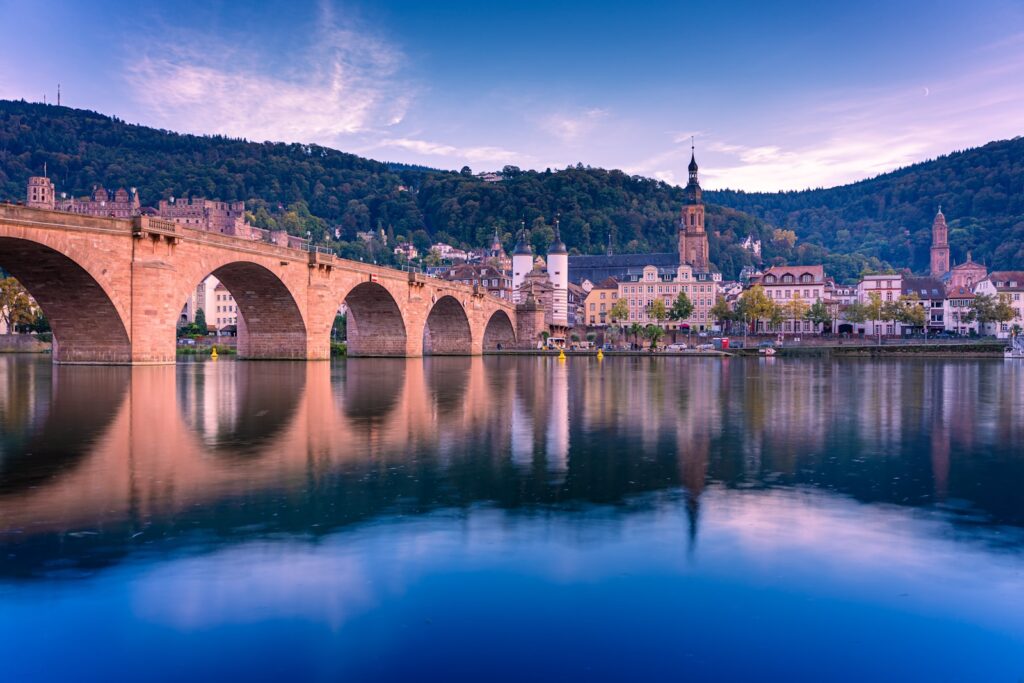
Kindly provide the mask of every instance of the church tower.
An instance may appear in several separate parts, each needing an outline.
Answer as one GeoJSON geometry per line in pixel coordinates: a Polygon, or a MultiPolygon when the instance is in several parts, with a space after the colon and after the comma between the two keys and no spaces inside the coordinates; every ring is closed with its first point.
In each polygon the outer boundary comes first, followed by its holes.
{"type": "Polygon", "coordinates": [[[930,275],[935,278],[940,278],[950,271],[950,250],[948,242],[948,228],[940,206],[933,223],[930,268],[930,275]]]}
{"type": "Polygon", "coordinates": [[[679,259],[680,263],[692,266],[694,272],[707,272],[709,268],[709,255],[708,240],[704,225],[705,209],[702,199],[702,192],[698,179],[698,169],[693,148],[691,146],[691,160],[688,167],[689,181],[684,191],[684,203],[678,237],[679,259]]]}

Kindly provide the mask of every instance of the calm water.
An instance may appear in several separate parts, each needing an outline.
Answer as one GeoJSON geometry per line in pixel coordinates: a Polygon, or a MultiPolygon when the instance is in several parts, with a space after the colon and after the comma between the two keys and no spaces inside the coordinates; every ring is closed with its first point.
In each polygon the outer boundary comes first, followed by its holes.
{"type": "Polygon", "coordinates": [[[503,359],[354,360],[337,364],[206,362],[167,368],[51,367],[45,360],[0,356],[0,681],[29,681],[722,680],[1021,681],[1024,677],[1024,364],[995,361],[827,361],[675,359],[503,359]]]}

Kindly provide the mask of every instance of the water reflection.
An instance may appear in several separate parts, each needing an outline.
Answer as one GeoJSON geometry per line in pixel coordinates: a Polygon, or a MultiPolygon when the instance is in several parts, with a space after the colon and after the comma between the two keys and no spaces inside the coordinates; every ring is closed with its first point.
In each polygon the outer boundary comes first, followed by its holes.
{"type": "Polygon", "coordinates": [[[590,668],[613,680],[678,678],[836,680],[990,679],[1005,673],[1022,647],[1024,512],[1016,485],[1024,479],[1024,366],[983,361],[811,361],[615,358],[599,363],[591,359],[499,358],[359,359],[341,363],[194,363],[176,367],[71,368],[0,356],[0,634],[0,654],[17,680],[196,679],[196,674],[257,680],[285,670],[298,679],[409,680],[428,666],[462,680],[574,679],[590,668]],[[167,631],[188,639],[190,657],[168,662],[167,631]],[[70,667],[57,677],[45,649],[58,642],[70,667]],[[461,645],[459,661],[442,656],[453,640],[461,645]],[[493,668],[515,651],[520,667],[493,668]],[[735,642],[743,642],[747,656],[734,658],[735,642]],[[953,664],[934,652],[957,652],[953,664]],[[126,643],[113,657],[110,642],[126,643]]]}
{"type": "MultiPolygon", "coordinates": [[[[602,364],[528,359],[433,358],[426,361],[361,360],[340,364],[195,363],[177,367],[111,368],[58,367],[8,358],[1,366],[0,515],[5,541],[121,523],[126,531],[188,515],[192,526],[210,524],[234,532],[318,524],[316,533],[401,507],[418,511],[482,502],[508,507],[624,502],[644,492],[677,491],[685,498],[691,545],[698,537],[701,496],[710,484],[733,490],[809,487],[867,502],[934,508],[953,523],[1024,526],[1024,512],[1012,483],[1024,477],[1023,440],[1024,370],[989,362],[833,362],[781,363],[622,359],[602,364]],[[284,495],[295,504],[287,517],[266,518],[264,508],[284,495]],[[221,507],[240,497],[248,500],[225,527],[221,507]]],[[[1003,534],[1003,542],[1016,543],[1019,536],[1003,534]]]]}

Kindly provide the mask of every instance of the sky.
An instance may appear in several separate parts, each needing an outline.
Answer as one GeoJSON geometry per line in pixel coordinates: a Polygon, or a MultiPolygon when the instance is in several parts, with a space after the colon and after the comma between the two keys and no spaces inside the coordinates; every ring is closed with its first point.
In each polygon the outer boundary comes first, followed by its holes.
{"type": "Polygon", "coordinates": [[[183,132],[320,144],[369,157],[448,169],[498,170],[506,164],[541,170],[579,162],[684,184],[693,139],[705,189],[784,190],[840,185],[958,150],[1024,134],[1024,4],[1023,0],[804,2],[739,1],[675,2],[391,0],[115,2],[0,0],[0,98],[53,102],[60,82],[63,105],[95,110],[131,122],[183,132]]]}

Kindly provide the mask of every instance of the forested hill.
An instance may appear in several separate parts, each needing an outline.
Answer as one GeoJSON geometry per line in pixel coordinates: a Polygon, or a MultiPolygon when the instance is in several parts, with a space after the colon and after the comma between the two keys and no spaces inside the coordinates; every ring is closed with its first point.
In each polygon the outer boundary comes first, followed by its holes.
{"type": "MultiPolygon", "coordinates": [[[[557,171],[524,171],[508,166],[501,182],[486,183],[467,169],[457,172],[377,162],[316,145],[250,142],[218,136],[192,136],[134,125],[93,112],[17,101],[0,101],[0,199],[23,200],[28,176],[40,174],[45,164],[59,191],[82,196],[99,183],[109,188],[138,187],[144,205],[155,205],[159,198],[193,196],[246,201],[257,226],[283,228],[321,241],[338,229],[342,239],[330,241],[343,256],[391,262],[394,241],[404,237],[421,247],[436,239],[469,248],[487,244],[496,227],[509,249],[516,229],[523,218],[532,229],[534,245],[542,254],[552,236],[551,222],[560,213],[563,239],[574,253],[602,253],[610,242],[617,253],[674,250],[677,217],[683,200],[682,189],[659,181],[580,165],[557,171]],[[360,241],[355,233],[380,229],[389,240],[360,241]]],[[[824,262],[829,273],[847,281],[866,269],[885,268],[883,249],[870,250],[855,234],[840,240],[838,230],[800,231],[801,240],[743,212],[712,204],[708,207],[711,259],[729,279],[756,258],[739,245],[749,234],[763,242],[765,263],[824,262]],[[828,251],[833,245],[850,253],[828,251]]],[[[715,199],[737,206],[760,195],[721,194],[715,199]]],[[[950,218],[957,219],[955,202],[949,202],[950,218]]],[[[894,266],[907,262],[893,257],[894,266]]],[[[788,211],[778,220],[789,222],[788,211]]]]}
{"type": "Polygon", "coordinates": [[[781,193],[706,192],[706,199],[746,212],[795,232],[800,242],[812,242],[842,253],[868,256],[920,272],[928,270],[931,224],[940,203],[949,224],[953,258],[961,262],[969,249],[975,258],[996,269],[1024,267],[1024,138],[1019,137],[948,155],[867,180],[835,188],[781,193]]]}

